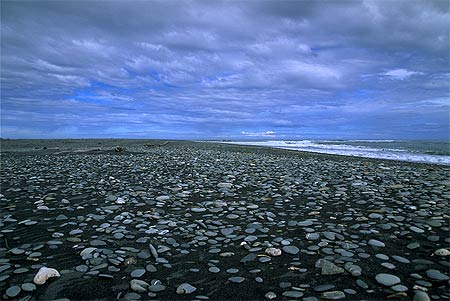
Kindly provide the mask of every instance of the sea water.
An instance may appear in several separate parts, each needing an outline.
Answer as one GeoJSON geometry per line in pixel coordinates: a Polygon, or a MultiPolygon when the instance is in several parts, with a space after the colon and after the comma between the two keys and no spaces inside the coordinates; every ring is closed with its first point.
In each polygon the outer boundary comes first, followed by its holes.
{"type": "Polygon", "coordinates": [[[341,155],[374,158],[438,164],[450,165],[450,142],[446,141],[418,141],[396,140],[265,140],[263,141],[259,140],[257,141],[215,141],[217,142],[244,145],[248,145],[263,146],[286,149],[302,151],[341,155]]]}

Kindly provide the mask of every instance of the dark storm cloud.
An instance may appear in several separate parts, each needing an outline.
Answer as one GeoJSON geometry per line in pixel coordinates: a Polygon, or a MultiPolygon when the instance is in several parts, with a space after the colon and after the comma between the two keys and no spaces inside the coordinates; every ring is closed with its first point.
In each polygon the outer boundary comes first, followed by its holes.
{"type": "Polygon", "coordinates": [[[448,1],[258,1],[236,2],[199,1],[2,1],[1,49],[2,137],[68,137],[121,136],[195,138],[254,136],[287,137],[448,138],[449,44],[448,1]]]}

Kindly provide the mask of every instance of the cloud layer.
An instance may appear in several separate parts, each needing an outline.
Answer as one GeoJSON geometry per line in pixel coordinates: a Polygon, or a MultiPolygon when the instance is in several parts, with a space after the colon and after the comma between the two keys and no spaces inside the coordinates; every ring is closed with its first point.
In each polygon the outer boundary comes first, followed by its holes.
{"type": "Polygon", "coordinates": [[[191,139],[268,137],[277,138],[356,138],[449,139],[449,9],[447,1],[347,1],[343,2],[269,1],[228,2],[208,1],[110,1],[87,2],[83,1],[2,2],[1,54],[1,137],[101,137],[186,138],[191,139]]]}

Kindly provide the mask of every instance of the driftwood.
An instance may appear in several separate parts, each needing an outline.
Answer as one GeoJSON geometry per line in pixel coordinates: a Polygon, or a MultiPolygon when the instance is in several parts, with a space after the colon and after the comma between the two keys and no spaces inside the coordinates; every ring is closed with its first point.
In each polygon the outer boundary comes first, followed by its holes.
{"type": "Polygon", "coordinates": [[[169,142],[165,142],[161,144],[151,144],[149,143],[143,145],[146,147],[152,148],[155,147],[161,147],[169,144],[169,142]]]}

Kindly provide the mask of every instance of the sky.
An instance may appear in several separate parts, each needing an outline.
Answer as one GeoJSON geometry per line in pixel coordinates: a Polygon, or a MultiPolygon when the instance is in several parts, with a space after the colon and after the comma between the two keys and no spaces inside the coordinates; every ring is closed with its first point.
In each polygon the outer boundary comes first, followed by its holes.
{"type": "Polygon", "coordinates": [[[424,139],[449,140],[449,91],[450,87],[449,48],[449,1],[430,1],[169,1],[1,1],[1,138],[160,138],[183,139],[424,139]]]}

